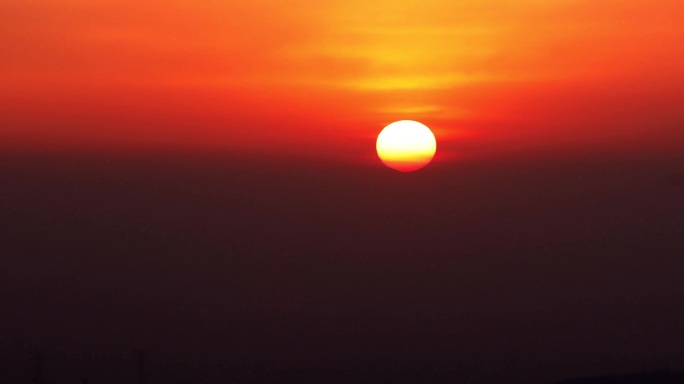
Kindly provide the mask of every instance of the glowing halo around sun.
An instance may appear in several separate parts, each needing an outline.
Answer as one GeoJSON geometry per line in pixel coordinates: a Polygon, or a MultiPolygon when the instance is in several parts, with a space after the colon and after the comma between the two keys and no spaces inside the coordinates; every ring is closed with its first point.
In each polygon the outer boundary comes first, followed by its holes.
{"type": "Polygon", "coordinates": [[[379,134],[376,143],[376,148],[378,156],[386,166],[402,172],[411,172],[422,168],[431,162],[436,152],[436,142],[435,137],[431,130],[426,126],[418,122],[410,120],[400,120],[392,123],[386,126],[379,134]]]}

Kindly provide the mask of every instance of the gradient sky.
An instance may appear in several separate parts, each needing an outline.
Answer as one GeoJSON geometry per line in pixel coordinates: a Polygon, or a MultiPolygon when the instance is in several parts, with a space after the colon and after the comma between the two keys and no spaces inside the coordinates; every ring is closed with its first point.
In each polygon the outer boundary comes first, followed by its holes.
{"type": "Polygon", "coordinates": [[[240,364],[247,362],[285,367],[318,366],[432,365],[473,369],[472,382],[545,383],[582,375],[684,367],[684,283],[684,2],[677,0],[262,0],[12,0],[0,4],[0,363],[1,381],[28,382],[27,361],[37,349],[46,351],[45,382],[52,384],[82,382],[81,365],[91,365],[90,382],[100,384],[130,382],[135,373],[121,370],[123,363],[100,369],[78,356],[102,356],[144,349],[169,369],[151,370],[149,383],[178,382],[178,377],[197,377],[196,383],[227,383],[236,378],[211,363],[240,364]],[[415,173],[401,173],[384,167],[375,154],[375,138],[384,126],[402,118],[420,121],[435,130],[438,152],[432,163],[415,173]],[[177,374],[178,361],[190,362],[186,371],[177,374]]]}
{"type": "Polygon", "coordinates": [[[436,130],[443,159],[519,149],[570,150],[678,150],[682,140],[682,97],[684,51],[678,48],[684,40],[684,4],[674,0],[589,1],[583,0],[540,1],[526,0],[448,1],[444,0],[362,1],[147,1],[19,0],[3,5],[0,47],[0,138],[4,147],[67,147],[96,148],[212,146],[265,153],[291,153],[367,161],[375,136],[386,123],[402,119],[417,119],[436,130]]]}

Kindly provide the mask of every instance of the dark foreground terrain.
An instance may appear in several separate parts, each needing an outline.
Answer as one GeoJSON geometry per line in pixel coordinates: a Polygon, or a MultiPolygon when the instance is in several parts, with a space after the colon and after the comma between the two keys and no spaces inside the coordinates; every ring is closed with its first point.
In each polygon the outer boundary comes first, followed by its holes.
{"type": "MultiPolygon", "coordinates": [[[[402,174],[371,164],[345,164],[292,160],[179,155],[152,156],[89,154],[68,155],[5,154],[0,157],[0,384],[24,384],[33,380],[33,351],[45,350],[40,384],[82,383],[97,384],[221,384],[295,383],[299,384],[464,383],[548,384],[579,377],[597,377],[607,373],[655,372],[660,369],[684,370],[684,283],[684,159],[681,155],[658,158],[582,157],[435,163],[415,174],[402,174]],[[135,350],[150,350],[145,379],[138,380],[135,350]],[[114,351],[122,351],[123,357],[106,357],[114,351]]],[[[681,374],[661,373],[647,376],[615,376],[574,382],[681,382],[681,374]]]]}
{"type": "Polygon", "coordinates": [[[588,378],[580,378],[564,381],[558,384],[648,384],[675,384],[684,383],[684,372],[678,372],[662,371],[660,372],[643,373],[619,375],[610,375],[588,378]]]}

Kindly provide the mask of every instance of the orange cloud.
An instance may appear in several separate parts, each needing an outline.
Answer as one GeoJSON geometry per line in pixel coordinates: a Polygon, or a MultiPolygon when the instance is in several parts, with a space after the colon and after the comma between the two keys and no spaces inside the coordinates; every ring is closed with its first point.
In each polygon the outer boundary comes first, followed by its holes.
{"type": "Polygon", "coordinates": [[[5,144],[34,141],[40,137],[42,143],[119,144],[179,145],[208,143],[233,148],[286,148],[297,152],[354,153],[372,150],[372,139],[389,121],[414,118],[432,127],[448,149],[458,150],[459,141],[477,139],[481,148],[532,147],[592,143],[609,147],[628,137],[635,142],[671,143],[680,130],[684,53],[679,47],[684,39],[684,5],[674,0],[647,1],[527,0],[450,1],[436,0],[379,1],[370,3],[358,0],[232,1],[148,1],[18,0],[5,7],[5,22],[0,28],[0,96],[2,119],[0,135],[5,144]]]}

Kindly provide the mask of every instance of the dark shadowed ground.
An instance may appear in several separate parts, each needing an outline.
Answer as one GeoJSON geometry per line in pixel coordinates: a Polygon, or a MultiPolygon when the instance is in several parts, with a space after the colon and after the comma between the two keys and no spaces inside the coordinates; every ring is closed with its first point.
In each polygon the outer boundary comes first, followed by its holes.
{"type": "Polygon", "coordinates": [[[0,343],[4,382],[28,383],[34,351],[44,351],[45,383],[75,382],[87,375],[92,383],[121,382],[137,378],[135,350],[146,349],[150,356],[148,382],[237,382],[243,372],[275,369],[296,371],[296,367],[317,367],[323,377],[351,371],[348,383],[360,372],[388,372],[402,378],[438,373],[452,382],[469,379],[473,382],[552,382],[573,377],[664,369],[684,369],[684,183],[684,158],[542,158],[527,160],[438,162],[418,173],[402,174],[380,167],[304,161],[187,155],[52,155],[3,154],[0,163],[0,309],[0,343]]]}

